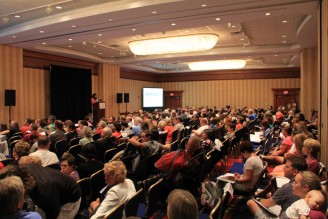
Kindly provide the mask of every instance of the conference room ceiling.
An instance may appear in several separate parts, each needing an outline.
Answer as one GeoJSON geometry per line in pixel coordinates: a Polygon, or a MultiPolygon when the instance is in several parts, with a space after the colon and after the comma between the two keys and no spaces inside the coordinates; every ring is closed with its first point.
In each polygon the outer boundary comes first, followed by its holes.
{"type": "Polygon", "coordinates": [[[232,59],[243,59],[247,60],[246,68],[277,68],[300,67],[300,53],[303,48],[309,48],[317,46],[317,16],[319,5],[319,0],[27,0],[1,0],[0,5],[0,42],[29,50],[102,63],[119,64],[121,67],[157,73],[182,72],[190,72],[187,62],[196,61],[232,59]],[[136,56],[129,49],[128,42],[137,40],[195,34],[199,33],[211,33],[219,35],[219,39],[214,48],[207,51],[146,56],[136,56]]]}

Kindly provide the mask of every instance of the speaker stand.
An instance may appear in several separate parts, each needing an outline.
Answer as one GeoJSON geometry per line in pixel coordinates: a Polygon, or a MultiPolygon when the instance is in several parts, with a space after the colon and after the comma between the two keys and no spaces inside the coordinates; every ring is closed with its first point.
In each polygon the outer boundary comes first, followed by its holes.
{"type": "Polygon", "coordinates": [[[9,126],[7,127],[10,127],[11,121],[11,105],[9,105],[9,126]]]}

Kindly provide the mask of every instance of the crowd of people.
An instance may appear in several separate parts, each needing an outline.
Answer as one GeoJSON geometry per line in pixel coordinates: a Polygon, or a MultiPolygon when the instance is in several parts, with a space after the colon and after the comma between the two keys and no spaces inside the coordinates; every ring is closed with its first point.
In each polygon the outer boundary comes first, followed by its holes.
{"type": "MultiPolygon", "coordinates": [[[[69,120],[63,122],[50,115],[47,120],[41,119],[33,120],[27,118],[20,129],[16,121],[12,121],[9,129],[1,131],[0,135],[7,135],[8,142],[12,136],[21,136],[10,149],[10,155],[0,155],[0,191],[0,200],[9,199],[10,192],[15,192],[16,196],[12,201],[13,206],[2,205],[0,211],[1,218],[15,218],[11,215],[24,215],[20,218],[74,218],[80,209],[82,193],[77,183],[80,179],[87,178],[100,170],[104,171],[106,186],[97,200],[90,200],[89,215],[92,219],[101,218],[118,204],[125,201],[134,194],[140,182],[147,183],[149,178],[155,174],[166,179],[163,189],[159,195],[164,203],[168,200],[167,212],[168,218],[197,218],[200,201],[200,187],[203,180],[212,180],[228,170],[218,163],[234,145],[244,160],[242,173],[236,173],[229,178],[233,183],[235,194],[253,191],[261,178],[264,166],[263,161],[267,161],[273,170],[268,175],[271,181],[262,195],[261,204],[265,207],[281,205],[280,218],[321,218],[325,213],[326,193],[322,190],[319,175],[321,169],[319,152],[321,145],[312,132],[317,126],[317,117],[313,116],[313,121],[307,121],[303,114],[294,109],[287,109],[281,106],[276,112],[271,106],[267,109],[233,108],[228,106],[220,109],[197,108],[155,110],[151,112],[140,111],[126,116],[104,118],[96,124],[89,123],[88,117],[75,123],[69,120]],[[77,139],[76,144],[81,145],[81,151],[77,156],[67,151],[59,156],[55,147],[56,142],[67,140],[67,149],[76,145],[69,144],[77,139]],[[249,140],[249,134],[255,130],[261,132],[261,142],[257,151],[249,140]],[[116,148],[122,143],[127,145],[109,161],[104,159],[105,152],[109,149],[116,148]],[[271,185],[279,174],[289,179],[288,183],[279,188],[271,185]],[[1,165],[1,160],[7,157],[14,158],[10,165],[1,165]],[[246,130],[242,136],[236,136],[238,130],[246,130]],[[48,169],[53,164],[57,165],[58,169],[48,169]],[[8,186],[12,182],[16,187],[8,186]],[[178,148],[173,146],[178,142],[178,148]],[[270,138],[269,148],[267,143],[270,138]]],[[[250,199],[247,203],[248,210],[256,218],[273,218],[254,201],[250,199]]],[[[217,182],[218,187],[223,186],[217,182]]]]}

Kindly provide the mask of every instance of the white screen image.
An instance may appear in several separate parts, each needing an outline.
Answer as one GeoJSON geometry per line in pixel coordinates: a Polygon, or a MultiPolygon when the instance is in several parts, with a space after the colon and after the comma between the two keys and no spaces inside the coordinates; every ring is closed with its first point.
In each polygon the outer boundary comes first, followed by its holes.
{"type": "Polygon", "coordinates": [[[164,107],[163,106],[163,89],[161,88],[143,88],[143,108],[164,107]]]}

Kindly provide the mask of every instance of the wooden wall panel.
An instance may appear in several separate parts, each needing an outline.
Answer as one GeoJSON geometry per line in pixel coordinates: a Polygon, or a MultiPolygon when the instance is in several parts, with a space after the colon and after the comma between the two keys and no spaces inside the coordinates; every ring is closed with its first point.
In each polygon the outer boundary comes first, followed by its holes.
{"type": "Polygon", "coordinates": [[[25,92],[24,99],[24,108],[25,114],[24,112],[25,117],[32,118],[32,119],[47,118],[48,115],[50,115],[50,74],[48,70],[29,68],[24,68],[24,76],[23,74],[24,86],[23,88],[25,92]]]}
{"type": "Polygon", "coordinates": [[[238,106],[242,107],[246,106],[251,107],[261,107],[265,108],[273,104],[273,93],[272,88],[300,88],[300,79],[297,78],[293,79],[267,79],[245,80],[234,80],[212,81],[186,82],[178,82],[160,83],[158,87],[163,87],[165,91],[183,90],[183,106],[196,106],[194,107],[207,106],[211,107],[215,106],[220,107],[228,105],[233,106],[238,106]]]}
{"type": "Polygon", "coordinates": [[[4,97],[5,89],[11,89],[16,90],[16,106],[11,107],[12,114],[11,119],[18,121],[20,125],[23,123],[25,115],[24,114],[24,96],[26,93],[23,89],[24,80],[23,79],[23,49],[4,45],[0,45],[0,122],[8,124],[9,122],[9,113],[8,107],[4,106],[4,97]]]}
{"type": "Polygon", "coordinates": [[[118,108],[116,102],[116,94],[120,89],[120,69],[118,65],[102,64],[100,64],[98,69],[98,97],[102,99],[106,104],[105,116],[108,118],[110,116],[118,116],[118,108]]]}
{"type": "Polygon", "coordinates": [[[301,89],[301,100],[306,100],[306,105],[305,102],[301,102],[300,107],[301,111],[305,114],[306,118],[311,118],[311,110],[316,109],[314,110],[319,110],[319,101],[320,97],[319,92],[319,83],[318,76],[319,78],[318,61],[318,48],[307,48],[302,50],[301,57],[301,61],[302,65],[301,70],[301,89]]]}
{"type": "MultiPolygon", "coordinates": [[[[145,87],[161,87],[158,83],[146,81],[134,80],[124,79],[120,79],[120,87],[119,91],[122,93],[129,93],[129,102],[127,105],[127,112],[132,112],[140,110],[142,107],[141,101],[142,95],[142,88],[145,87]]],[[[126,104],[124,103],[120,105],[120,112],[122,113],[126,112],[126,104]]]]}

